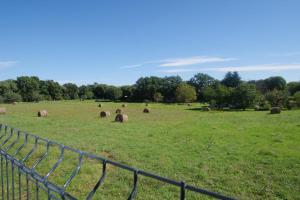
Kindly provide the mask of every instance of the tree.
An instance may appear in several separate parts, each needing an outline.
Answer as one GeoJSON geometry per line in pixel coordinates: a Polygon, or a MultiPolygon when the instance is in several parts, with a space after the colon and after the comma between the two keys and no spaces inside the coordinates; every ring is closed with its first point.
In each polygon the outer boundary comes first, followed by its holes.
{"type": "Polygon", "coordinates": [[[135,88],[133,86],[127,85],[129,86],[123,86],[120,88],[122,91],[122,95],[121,100],[126,101],[131,101],[133,97],[134,91],[135,88]]]}
{"type": "Polygon", "coordinates": [[[226,73],[226,74],[224,78],[221,82],[221,83],[227,87],[231,87],[234,88],[238,87],[241,84],[242,80],[241,82],[241,78],[238,73],[239,72],[230,72],[226,73]]]}
{"type": "Polygon", "coordinates": [[[243,83],[236,88],[235,88],[232,94],[232,103],[235,108],[240,109],[245,109],[250,106],[252,106],[255,100],[256,96],[256,88],[254,84],[251,84],[243,83]]]}
{"type": "Polygon", "coordinates": [[[284,107],[286,104],[288,100],[288,92],[285,90],[279,90],[275,89],[271,91],[270,91],[265,94],[266,99],[271,105],[272,106],[284,107]]]}
{"type": "Polygon", "coordinates": [[[62,86],[65,88],[64,93],[65,98],[70,99],[78,99],[79,97],[78,93],[79,91],[79,90],[76,84],[71,83],[67,83],[62,86]]]}
{"type": "Polygon", "coordinates": [[[16,83],[17,81],[17,86],[19,90],[23,100],[24,101],[28,102],[33,101],[38,101],[42,98],[41,97],[39,94],[39,79],[38,77],[34,77],[22,76],[23,77],[18,77],[16,83]]]}
{"type": "Polygon", "coordinates": [[[122,96],[122,90],[118,87],[112,86],[108,86],[106,90],[105,97],[106,98],[112,100],[119,100],[122,96]]]}
{"type": "Polygon", "coordinates": [[[92,92],[90,87],[83,85],[79,87],[79,95],[81,99],[92,99],[94,95],[94,93],[92,92]]]}
{"type": "Polygon", "coordinates": [[[196,100],[197,99],[196,92],[194,87],[185,83],[181,83],[177,88],[175,92],[176,96],[176,98],[177,102],[184,103],[192,102],[196,100]]]}
{"type": "Polygon", "coordinates": [[[300,107],[300,91],[296,92],[293,96],[298,107],[300,107]]]}
{"type": "Polygon", "coordinates": [[[270,77],[264,80],[265,85],[268,91],[271,91],[276,89],[277,90],[284,90],[286,86],[286,82],[285,79],[279,76],[273,76],[275,77],[270,77]]]}
{"type": "Polygon", "coordinates": [[[188,85],[189,84],[195,87],[197,92],[197,96],[199,100],[204,101],[204,89],[209,87],[213,85],[216,81],[214,78],[206,74],[200,73],[199,73],[195,75],[188,81],[188,85]]]}
{"type": "Polygon", "coordinates": [[[16,93],[18,92],[18,88],[16,82],[17,81],[11,80],[7,80],[3,81],[0,81],[0,95],[2,95],[9,91],[15,92],[16,93]]]}
{"type": "Polygon", "coordinates": [[[20,102],[22,99],[20,94],[19,96],[19,94],[12,91],[10,91],[6,92],[3,96],[3,100],[5,103],[20,102]]]}
{"type": "Polygon", "coordinates": [[[95,98],[102,99],[106,98],[105,97],[105,94],[107,86],[103,84],[97,84],[94,88],[94,90],[93,90],[95,98]]]}
{"type": "Polygon", "coordinates": [[[52,100],[59,100],[63,99],[63,90],[59,83],[55,82],[51,80],[49,81],[47,81],[49,95],[50,95],[52,100]]]}
{"type": "Polygon", "coordinates": [[[161,92],[162,87],[163,83],[163,79],[158,77],[150,76],[152,77],[143,77],[137,80],[136,84],[135,85],[134,100],[137,101],[141,101],[148,100],[153,101],[154,94],[157,92],[161,92]]]}
{"type": "MultiPolygon", "coordinates": [[[[157,93],[161,93],[162,97],[163,97],[165,102],[175,102],[176,99],[175,94],[176,89],[178,86],[178,85],[182,83],[182,81],[181,77],[177,76],[170,76],[168,77],[164,77],[162,80],[162,85],[157,91],[154,95],[157,93]],[[158,92],[159,91],[161,92],[158,92]]],[[[156,101],[154,96],[154,101],[156,101]]],[[[161,99],[160,101],[162,101],[161,99]]]]}
{"type": "Polygon", "coordinates": [[[300,91],[300,81],[298,82],[289,82],[287,85],[288,91],[289,91],[291,95],[293,95],[297,92],[300,91]]]}

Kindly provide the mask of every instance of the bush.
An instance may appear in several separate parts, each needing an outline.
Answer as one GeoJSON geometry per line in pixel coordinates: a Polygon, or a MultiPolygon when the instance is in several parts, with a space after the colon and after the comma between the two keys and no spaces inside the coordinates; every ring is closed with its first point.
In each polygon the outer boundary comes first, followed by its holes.
{"type": "Polygon", "coordinates": [[[0,96],[0,103],[4,103],[4,97],[2,96],[0,96]]]}
{"type": "Polygon", "coordinates": [[[271,91],[267,93],[266,93],[265,97],[268,102],[270,102],[271,106],[276,107],[283,107],[285,106],[287,101],[288,101],[288,95],[287,91],[283,90],[278,90],[274,89],[276,90],[271,91]]]}
{"type": "Polygon", "coordinates": [[[4,102],[7,103],[20,102],[22,100],[21,95],[18,94],[11,91],[9,91],[5,93],[3,97],[4,98],[4,102]]]}
{"type": "Polygon", "coordinates": [[[154,101],[157,102],[162,102],[164,98],[162,94],[158,92],[156,92],[153,97],[154,101]]]}
{"type": "Polygon", "coordinates": [[[292,100],[289,100],[287,104],[287,107],[289,110],[297,108],[297,105],[296,101],[292,100]]]}
{"type": "Polygon", "coordinates": [[[293,96],[296,103],[299,108],[300,106],[300,91],[299,91],[297,92],[293,95],[293,96]]]}

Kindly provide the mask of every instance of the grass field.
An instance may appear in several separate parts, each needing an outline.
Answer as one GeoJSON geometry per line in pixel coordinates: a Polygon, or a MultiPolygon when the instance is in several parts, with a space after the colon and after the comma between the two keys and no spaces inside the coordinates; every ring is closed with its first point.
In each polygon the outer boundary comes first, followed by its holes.
{"type": "MultiPolygon", "coordinates": [[[[271,115],[266,112],[243,111],[239,112],[223,112],[217,111],[203,112],[196,109],[201,104],[195,104],[191,107],[181,105],[149,104],[151,111],[148,115],[141,112],[145,104],[130,104],[124,109],[130,120],[123,124],[113,122],[115,109],[121,107],[121,103],[104,103],[102,108],[97,107],[98,103],[91,101],[63,101],[57,102],[23,103],[15,105],[0,105],[6,107],[7,115],[0,115],[0,123],[7,124],[69,146],[109,158],[122,163],[177,180],[184,180],[189,184],[241,199],[300,199],[300,110],[292,111],[284,111],[279,115],[271,115]],[[49,113],[48,118],[39,118],[35,115],[39,109],[46,109],[49,113]],[[112,113],[111,118],[99,119],[99,110],[106,110],[112,113]]],[[[97,194],[96,199],[120,199],[128,195],[132,184],[132,175],[114,168],[108,168],[109,173],[106,181],[97,194]]],[[[178,189],[153,181],[149,181],[143,178],[139,187],[137,199],[171,199],[178,196],[178,189]]],[[[82,198],[95,182],[99,175],[96,165],[91,165],[83,169],[80,178],[75,179],[68,190],[82,198]]],[[[77,160],[70,156],[66,162],[62,163],[65,168],[59,168],[55,173],[59,180],[66,177],[67,169],[71,169],[77,160]]],[[[202,199],[203,197],[187,193],[187,199],[202,199]]],[[[47,164],[41,167],[41,172],[47,168],[47,164]]]]}

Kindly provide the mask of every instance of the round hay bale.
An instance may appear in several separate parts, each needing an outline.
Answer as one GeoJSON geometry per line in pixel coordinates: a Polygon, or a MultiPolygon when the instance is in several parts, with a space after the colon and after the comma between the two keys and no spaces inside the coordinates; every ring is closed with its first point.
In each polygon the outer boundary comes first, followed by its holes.
{"type": "Polygon", "coordinates": [[[202,111],[210,111],[211,109],[209,107],[205,106],[203,108],[202,106],[202,111]]]}
{"type": "Polygon", "coordinates": [[[39,111],[38,112],[38,117],[47,117],[48,116],[48,112],[45,110],[41,110],[39,111]]]}
{"type": "Polygon", "coordinates": [[[101,111],[100,114],[101,119],[102,118],[109,117],[110,116],[110,112],[106,111],[101,111]]]}
{"type": "Polygon", "coordinates": [[[6,108],[4,107],[0,107],[0,114],[6,114],[6,108]]]}
{"type": "Polygon", "coordinates": [[[122,107],[127,107],[127,104],[122,104],[122,107]]]}
{"type": "Polygon", "coordinates": [[[115,119],[116,122],[121,122],[121,123],[129,121],[128,120],[128,116],[124,114],[118,114],[115,119]]]}
{"type": "Polygon", "coordinates": [[[98,107],[102,107],[102,104],[99,104],[98,107]]]}
{"type": "Polygon", "coordinates": [[[18,103],[16,102],[12,102],[12,105],[16,105],[18,103]]]}
{"type": "Polygon", "coordinates": [[[122,113],[122,109],[116,109],[116,113],[119,114],[121,114],[122,113]]]}
{"type": "Polygon", "coordinates": [[[270,114],[280,114],[281,112],[281,111],[280,107],[272,107],[270,111],[270,114]]]}
{"type": "Polygon", "coordinates": [[[148,108],[144,108],[143,113],[150,113],[150,109],[148,108]]]}

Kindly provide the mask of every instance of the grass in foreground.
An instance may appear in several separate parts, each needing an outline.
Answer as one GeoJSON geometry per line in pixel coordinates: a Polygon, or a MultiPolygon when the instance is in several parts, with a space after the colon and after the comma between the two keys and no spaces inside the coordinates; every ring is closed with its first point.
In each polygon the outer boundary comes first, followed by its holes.
{"type": "MultiPolygon", "coordinates": [[[[298,199],[300,194],[300,111],[285,111],[279,115],[270,115],[266,112],[247,111],[243,112],[202,112],[183,105],[150,104],[151,113],[147,114],[142,113],[145,104],[130,104],[124,109],[130,120],[123,124],[113,122],[115,109],[121,107],[121,103],[103,103],[103,108],[97,108],[98,103],[90,101],[81,102],[77,101],[63,101],[61,102],[23,103],[16,105],[0,105],[7,107],[7,115],[0,115],[0,123],[4,123],[75,148],[103,156],[116,161],[177,180],[184,180],[190,184],[227,195],[243,199],[298,199]],[[50,117],[39,119],[36,115],[39,109],[47,109],[50,117]],[[99,110],[111,111],[112,116],[106,119],[99,119],[99,110]]],[[[97,193],[96,199],[120,199],[128,195],[132,184],[132,175],[115,168],[109,168],[109,174],[103,186],[97,193]]],[[[139,188],[137,199],[170,199],[178,197],[179,191],[175,188],[142,178],[139,188]]],[[[93,163],[84,168],[80,176],[70,186],[69,191],[81,197],[92,187],[100,173],[100,167],[93,163]]],[[[59,168],[56,172],[57,181],[61,183],[63,178],[67,176],[67,169],[71,169],[77,160],[69,154],[67,162],[63,163],[64,168],[59,168]]],[[[54,160],[50,160],[40,167],[39,172],[46,171],[47,167],[54,160]]],[[[197,196],[187,193],[187,199],[202,199],[204,196],[197,196]]],[[[53,159],[58,152],[53,151],[53,159]]],[[[194,108],[200,105],[194,104],[194,108]]]]}

